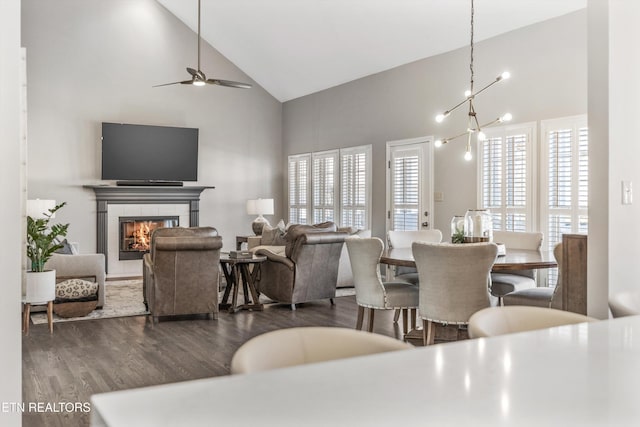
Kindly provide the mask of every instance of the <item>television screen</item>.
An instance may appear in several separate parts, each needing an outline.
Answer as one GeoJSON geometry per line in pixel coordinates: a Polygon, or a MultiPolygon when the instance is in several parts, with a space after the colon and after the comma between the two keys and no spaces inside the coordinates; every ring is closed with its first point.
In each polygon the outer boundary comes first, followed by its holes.
{"type": "Polygon", "coordinates": [[[104,122],[102,126],[102,180],[158,181],[197,181],[198,149],[198,128],[188,128],[110,123],[104,122]]]}

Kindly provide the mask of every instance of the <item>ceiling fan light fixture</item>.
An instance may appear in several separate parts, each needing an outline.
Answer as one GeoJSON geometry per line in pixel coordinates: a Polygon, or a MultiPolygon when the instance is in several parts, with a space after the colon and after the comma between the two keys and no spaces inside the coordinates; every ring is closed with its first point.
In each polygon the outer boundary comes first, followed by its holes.
{"type": "Polygon", "coordinates": [[[200,86],[204,86],[207,84],[204,81],[200,80],[193,80],[192,85],[195,86],[202,87],[200,86]]]}

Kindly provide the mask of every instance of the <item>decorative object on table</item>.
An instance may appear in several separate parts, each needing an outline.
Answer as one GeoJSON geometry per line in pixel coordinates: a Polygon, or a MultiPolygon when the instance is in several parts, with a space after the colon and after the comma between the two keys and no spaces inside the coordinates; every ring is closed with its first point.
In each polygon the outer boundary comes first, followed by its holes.
{"type": "Polygon", "coordinates": [[[506,71],[495,78],[496,79],[479,90],[474,91],[474,16],[475,12],[474,5],[474,0],[471,0],[471,17],[470,66],[470,87],[465,93],[465,99],[457,104],[452,108],[436,116],[436,121],[440,123],[455,110],[462,105],[467,104],[469,108],[468,115],[467,129],[463,132],[452,137],[436,140],[434,144],[437,148],[450,141],[466,135],[467,139],[466,149],[464,157],[468,162],[472,159],[471,148],[472,136],[475,132],[478,141],[482,141],[486,139],[486,135],[482,132],[482,129],[497,123],[501,123],[512,119],[512,115],[508,113],[482,125],[478,120],[474,105],[474,101],[475,97],[499,81],[510,78],[510,73],[506,71]]]}
{"type": "Polygon", "coordinates": [[[457,244],[464,243],[464,231],[465,217],[461,215],[454,215],[451,221],[451,239],[452,243],[457,244]]]}
{"type": "Polygon", "coordinates": [[[156,87],[180,84],[186,84],[196,86],[204,86],[207,84],[212,84],[229,87],[236,88],[248,89],[253,86],[250,84],[227,80],[215,79],[208,79],[201,70],[200,65],[201,35],[200,26],[201,28],[201,2],[198,0],[198,9],[197,50],[197,71],[187,66],[186,70],[191,76],[190,80],[161,84],[152,87],[156,87]]]}
{"type": "Polygon", "coordinates": [[[253,232],[257,235],[261,235],[264,225],[270,225],[268,220],[263,217],[263,215],[274,215],[274,199],[262,199],[258,198],[260,199],[248,200],[246,206],[247,214],[252,215],[259,215],[252,223],[252,228],[253,232]]]}
{"type": "Polygon", "coordinates": [[[229,252],[229,257],[235,259],[248,259],[252,258],[253,255],[251,251],[235,250],[229,252]]]}
{"type": "Polygon", "coordinates": [[[488,209],[470,209],[465,213],[464,232],[464,243],[488,242],[492,241],[492,217],[488,209]]]}
{"type": "Polygon", "coordinates": [[[44,266],[47,260],[52,256],[54,252],[62,247],[57,238],[66,236],[69,224],[49,224],[50,220],[54,217],[56,212],[66,204],[66,201],[56,206],[55,201],[37,200],[28,200],[27,207],[28,214],[27,219],[27,256],[31,262],[31,271],[27,272],[22,301],[24,305],[23,331],[28,334],[30,306],[46,304],[50,331],[53,331],[52,313],[55,296],[55,270],[45,271],[44,266]]]}

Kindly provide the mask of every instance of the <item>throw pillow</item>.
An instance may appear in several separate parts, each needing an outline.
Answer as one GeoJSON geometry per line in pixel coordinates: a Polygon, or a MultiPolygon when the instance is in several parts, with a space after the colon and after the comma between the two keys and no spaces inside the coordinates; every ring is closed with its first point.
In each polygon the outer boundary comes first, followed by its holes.
{"type": "Polygon", "coordinates": [[[60,254],[65,254],[69,255],[73,254],[73,250],[71,245],[68,242],[66,238],[62,241],[58,243],[63,246],[54,252],[60,254]]]}
{"type": "Polygon", "coordinates": [[[98,285],[99,284],[80,279],[69,279],[56,284],[56,301],[60,300],[61,301],[76,300],[82,298],[92,297],[98,294],[98,285]]]}
{"type": "Polygon", "coordinates": [[[265,224],[263,228],[261,241],[261,245],[272,246],[284,246],[286,243],[284,237],[285,234],[284,229],[277,226],[272,228],[269,224],[265,224]]]}

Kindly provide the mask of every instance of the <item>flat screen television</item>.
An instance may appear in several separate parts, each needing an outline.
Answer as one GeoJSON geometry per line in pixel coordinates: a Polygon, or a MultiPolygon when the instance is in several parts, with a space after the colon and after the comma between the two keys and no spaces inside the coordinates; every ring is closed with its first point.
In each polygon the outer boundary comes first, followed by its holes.
{"type": "Polygon", "coordinates": [[[116,180],[140,182],[170,182],[197,181],[198,151],[198,128],[188,128],[112,123],[102,122],[102,172],[101,176],[103,180],[116,180]]]}

